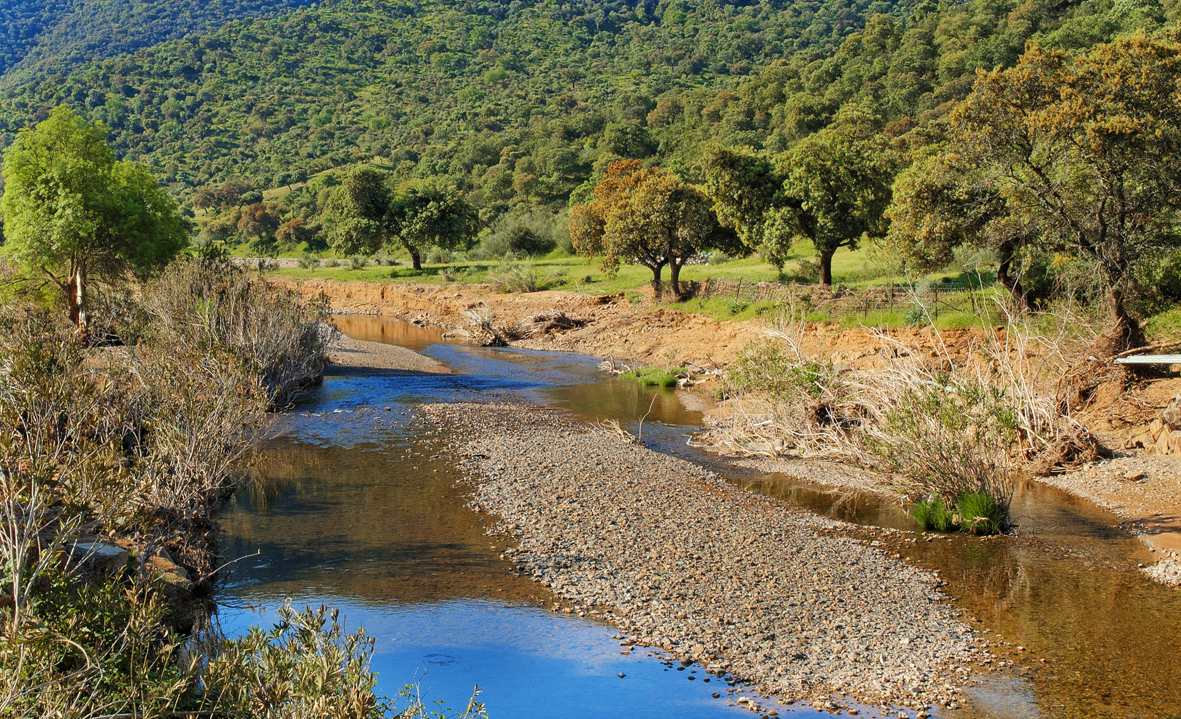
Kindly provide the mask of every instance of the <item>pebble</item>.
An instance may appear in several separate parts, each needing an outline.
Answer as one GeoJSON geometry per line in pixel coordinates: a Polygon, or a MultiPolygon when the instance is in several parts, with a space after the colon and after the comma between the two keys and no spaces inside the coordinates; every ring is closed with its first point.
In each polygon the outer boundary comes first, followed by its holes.
{"type": "Polygon", "coordinates": [[[950,669],[972,663],[981,653],[974,635],[938,590],[939,578],[861,540],[840,536],[843,524],[738,488],[701,467],[581,425],[551,410],[521,404],[431,404],[421,408],[429,421],[456,434],[461,470],[475,489],[471,504],[490,517],[489,534],[511,535],[519,544],[505,551],[518,568],[576,607],[597,609],[620,630],[625,642],[659,648],[685,665],[700,663],[707,673],[759,687],[789,704],[818,694],[880,704],[919,706],[950,702],[969,675],[950,669]]]}

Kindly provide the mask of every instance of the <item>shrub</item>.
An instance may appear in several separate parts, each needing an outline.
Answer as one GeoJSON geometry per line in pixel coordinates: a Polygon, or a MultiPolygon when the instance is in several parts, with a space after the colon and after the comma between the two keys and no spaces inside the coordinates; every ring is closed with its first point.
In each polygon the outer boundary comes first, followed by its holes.
{"type": "Polygon", "coordinates": [[[496,292],[505,293],[525,293],[534,292],[539,289],[537,274],[534,268],[530,265],[511,263],[502,263],[489,273],[489,280],[496,292]]]}
{"type": "Polygon", "coordinates": [[[335,257],[330,257],[323,261],[323,266],[331,268],[339,267],[341,263],[339,259],[335,257]]]}
{"type": "Polygon", "coordinates": [[[298,259],[298,266],[304,269],[311,269],[319,266],[320,262],[319,258],[315,254],[308,252],[310,253],[305,253],[298,259]]]}
{"type": "Polygon", "coordinates": [[[708,264],[713,265],[718,265],[732,262],[734,258],[733,258],[724,252],[720,251],[714,251],[708,255],[708,264]]]}
{"type": "Polygon", "coordinates": [[[497,219],[489,229],[483,233],[473,255],[481,260],[501,257],[510,252],[516,256],[523,257],[545,254],[557,248],[572,255],[573,249],[569,236],[568,224],[564,212],[555,215],[542,208],[523,213],[506,214],[497,219]]]}
{"type": "Polygon", "coordinates": [[[733,297],[729,297],[725,299],[725,305],[728,312],[732,315],[738,314],[745,310],[749,307],[749,303],[733,297]]]}
{"type": "Polygon", "coordinates": [[[348,257],[348,268],[354,270],[359,270],[365,268],[369,263],[368,258],[358,255],[348,257]]]}
{"type": "Polygon", "coordinates": [[[425,260],[427,264],[447,264],[453,261],[452,253],[450,251],[440,247],[433,247],[427,254],[425,260]]]}
{"type": "Polygon", "coordinates": [[[917,502],[911,507],[911,516],[914,521],[926,530],[945,532],[954,528],[953,513],[949,511],[941,498],[933,495],[929,499],[917,502]]]}
{"type": "Polygon", "coordinates": [[[905,316],[904,321],[907,326],[916,327],[926,326],[929,322],[927,316],[926,309],[921,305],[915,302],[908,310],[905,316]]]}
{"type": "Polygon", "coordinates": [[[306,304],[296,292],[276,288],[227,263],[196,261],[175,263],[146,289],[144,304],[154,321],[154,339],[195,356],[213,351],[225,353],[246,363],[276,406],[286,406],[303,390],[318,380],[327,361],[327,348],[333,337],[330,326],[323,322],[327,308],[317,304],[306,304]]]}

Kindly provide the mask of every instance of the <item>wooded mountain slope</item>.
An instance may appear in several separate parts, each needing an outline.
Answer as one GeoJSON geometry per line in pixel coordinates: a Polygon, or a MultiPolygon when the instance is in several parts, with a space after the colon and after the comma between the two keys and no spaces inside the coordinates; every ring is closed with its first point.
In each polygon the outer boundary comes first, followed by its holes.
{"type": "Polygon", "coordinates": [[[704,144],[711,142],[780,150],[828,123],[842,104],[858,102],[889,123],[888,134],[919,133],[971,87],[977,69],[1012,64],[1030,38],[1065,48],[1085,47],[1139,27],[1155,29],[1171,21],[1174,0],[1092,0],[1064,5],[1053,0],[971,0],[962,4],[832,0],[730,4],[709,0],[627,4],[614,2],[512,4],[342,0],[259,19],[235,22],[207,35],[191,37],[83,66],[66,75],[50,75],[0,99],[0,146],[62,102],[110,125],[114,146],[126,158],[145,162],[177,193],[239,177],[263,188],[293,170],[309,173],[373,158],[406,176],[449,175],[490,215],[519,203],[562,205],[611,159],[654,158],[690,179],[704,144]]]}
{"type": "Polygon", "coordinates": [[[66,71],[85,62],[123,54],[195,33],[208,32],[230,21],[309,4],[311,0],[0,0],[0,83],[8,86],[50,71],[66,71]]]}

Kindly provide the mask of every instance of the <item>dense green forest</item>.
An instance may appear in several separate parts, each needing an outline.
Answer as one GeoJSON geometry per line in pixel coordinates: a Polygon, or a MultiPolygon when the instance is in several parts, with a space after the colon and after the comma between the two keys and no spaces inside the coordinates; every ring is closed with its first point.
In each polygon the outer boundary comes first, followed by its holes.
{"type": "MultiPolygon", "coordinates": [[[[524,5],[343,2],[290,12],[272,19],[236,22],[216,32],[85,66],[64,77],[52,74],[5,99],[0,109],[0,142],[7,145],[14,130],[40,119],[63,101],[112,127],[116,147],[128,157],[147,162],[171,184],[192,188],[238,175],[268,184],[274,174],[298,164],[313,172],[373,154],[413,165],[416,174],[452,174],[496,198],[530,194],[543,201],[561,199],[590,174],[594,160],[604,156],[692,155],[699,138],[716,137],[751,144],[789,141],[792,135],[815,128],[848,98],[867,93],[893,118],[920,112],[965,92],[975,68],[1013,61],[1029,36],[1048,32],[1073,44],[1104,39],[1121,28],[1106,17],[1127,20],[1139,15],[1088,3],[1063,11],[1048,3],[974,2],[943,7],[857,2],[762,3],[745,6],[677,1],[660,5],[609,3],[524,5]],[[855,33],[867,16],[883,12],[864,33],[855,33]]],[[[1149,24],[1165,19],[1161,7],[1142,10],[1149,24]]]]}
{"type": "Polygon", "coordinates": [[[195,33],[209,32],[232,20],[253,17],[309,4],[308,0],[4,0],[0,4],[0,86],[8,86],[51,72],[62,72],[89,61],[123,54],[195,33]]]}
{"type": "Polygon", "coordinates": [[[179,196],[237,179],[259,189],[364,159],[409,177],[449,176],[479,209],[484,222],[517,205],[561,206],[588,195],[592,180],[615,158],[636,158],[657,162],[692,180],[707,142],[779,151],[828,124],[843,105],[856,102],[879,117],[887,134],[907,146],[929,141],[929,125],[970,90],[978,69],[1013,64],[1031,37],[1050,47],[1083,48],[1140,27],[1154,29],[1168,22],[1176,10],[1169,0],[1093,0],[1065,4],[1049,0],[979,0],[933,3],[832,0],[730,4],[707,0],[648,3],[413,3],[400,0],[340,0],[261,19],[235,21],[216,31],[85,65],[67,74],[50,73],[0,99],[0,146],[62,102],[108,125],[120,156],[145,163],[179,196]]]}

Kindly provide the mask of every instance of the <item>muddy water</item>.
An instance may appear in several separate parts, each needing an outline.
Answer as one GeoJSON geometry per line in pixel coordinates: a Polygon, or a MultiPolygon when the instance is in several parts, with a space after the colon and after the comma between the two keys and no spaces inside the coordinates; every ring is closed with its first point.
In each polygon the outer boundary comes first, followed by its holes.
{"type": "MultiPolygon", "coordinates": [[[[387,694],[416,677],[431,698],[461,705],[478,682],[493,717],[744,716],[745,711],[710,696],[719,686],[690,681],[644,653],[621,654],[609,626],[551,611],[554,598],[533,582],[515,577],[484,530],[483,518],[466,508],[453,466],[433,456],[446,438],[429,436],[412,420],[414,404],[512,395],[568,410],[587,421],[616,420],[659,450],[692,455],[683,438],[702,420],[671,391],[645,390],[631,383],[606,380],[595,359],[565,354],[483,349],[443,343],[440,333],[381,318],[340,318],[342,329],[357,338],[389,342],[421,350],[452,367],[454,376],[329,378],[314,400],[283,417],[282,435],[266,447],[262,481],[225,519],[227,557],[242,557],[221,593],[223,625],[231,632],[267,619],[285,598],[299,605],[326,603],[340,608],[350,627],[362,625],[378,639],[374,664],[387,694]]],[[[1014,504],[1018,535],[985,541],[956,537],[894,542],[908,560],[940,572],[947,592],[973,623],[1007,641],[1017,668],[984,675],[983,685],[970,691],[964,717],[1181,717],[1181,593],[1143,580],[1134,565],[1149,558],[1139,543],[1116,528],[1117,518],[1052,488],[1030,482],[1019,489],[1014,504]]],[[[817,512],[858,524],[914,529],[902,509],[870,495],[833,491],[778,475],[736,475],[734,482],[817,512]]],[[[810,708],[781,708],[781,715],[815,716],[810,708]]]]}
{"type": "MultiPolygon", "coordinates": [[[[992,651],[1017,664],[1011,671],[982,673],[983,685],[966,692],[968,707],[955,715],[966,717],[1181,717],[1181,591],[1146,581],[1136,564],[1153,560],[1142,543],[1118,528],[1119,518],[1078,498],[1030,480],[1018,485],[1012,507],[1016,535],[983,540],[956,535],[914,535],[890,544],[913,563],[938,572],[948,584],[942,588],[966,613],[966,619],[1002,643],[992,651]]],[[[870,495],[822,488],[777,474],[735,478],[741,486],[852,523],[909,530],[916,529],[900,506],[870,495]]]]}

